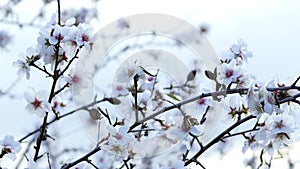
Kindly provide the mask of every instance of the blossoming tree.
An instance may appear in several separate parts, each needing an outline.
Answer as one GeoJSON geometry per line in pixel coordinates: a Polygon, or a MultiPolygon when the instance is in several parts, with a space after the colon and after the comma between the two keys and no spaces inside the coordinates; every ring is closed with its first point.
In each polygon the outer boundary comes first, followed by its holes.
{"type": "MultiPolygon", "coordinates": [[[[171,49],[175,48],[180,49],[184,45],[180,40],[167,41],[155,41],[159,33],[155,31],[148,33],[144,40],[136,42],[130,41],[120,48],[113,57],[107,57],[99,63],[92,59],[90,55],[98,54],[99,44],[106,44],[105,40],[123,35],[131,35],[129,30],[135,26],[125,18],[118,21],[116,25],[116,33],[111,29],[112,35],[95,34],[89,22],[97,17],[97,10],[93,8],[76,10],[72,9],[61,11],[60,0],[55,1],[44,1],[44,9],[50,4],[57,3],[57,13],[44,25],[36,25],[35,19],[30,23],[22,23],[17,20],[5,19],[1,21],[19,26],[36,26],[40,28],[36,46],[30,47],[12,65],[18,69],[17,74],[31,81],[32,71],[40,72],[45,80],[51,79],[50,87],[38,91],[33,88],[25,89],[23,98],[27,103],[26,110],[38,117],[41,125],[31,132],[25,133],[23,137],[16,139],[13,134],[4,136],[0,143],[0,159],[5,160],[11,160],[15,162],[15,168],[26,166],[31,169],[38,168],[98,168],[102,169],[119,168],[164,168],[177,169],[190,168],[192,163],[204,168],[200,158],[215,145],[221,142],[228,143],[234,137],[239,137],[239,142],[244,142],[244,146],[239,148],[244,152],[249,151],[258,152],[253,155],[260,163],[249,163],[253,168],[272,167],[272,161],[278,156],[284,156],[286,151],[293,140],[293,135],[296,130],[295,114],[299,113],[300,81],[300,76],[289,83],[283,83],[274,80],[270,82],[260,82],[247,72],[246,65],[254,56],[242,39],[238,40],[231,45],[214,60],[216,64],[211,68],[204,68],[202,63],[198,63],[196,59],[191,59],[192,65],[185,72],[178,61],[173,60],[172,55],[161,51],[145,50],[142,54],[138,53],[122,62],[114,73],[108,72],[101,75],[101,71],[110,70],[110,63],[112,68],[117,60],[128,51],[142,48],[147,45],[171,49]],[[75,115],[79,116],[81,122],[94,142],[90,149],[70,148],[61,151],[55,150],[55,144],[61,138],[53,135],[49,132],[54,124],[64,122],[60,120],[75,115]],[[229,122],[220,130],[216,132],[215,127],[223,117],[229,122]],[[104,82],[105,76],[114,76],[113,81],[108,89],[104,82]],[[101,77],[101,82],[93,84],[98,73],[101,77]],[[170,76],[166,70],[173,70],[177,76],[170,76]],[[73,157],[74,151],[80,155],[73,157]],[[147,63],[154,63],[150,67],[147,63]],[[92,87],[95,91],[91,92],[92,87]]],[[[21,1],[9,1],[1,10],[8,16],[13,15],[13,7],[21,1]]],[[[4,30],[0,30],[0,48],[5,48],[10,39],[10,35],[4,30]]],[[[190,41],[198,40],[194,34],[185,33],[179,36],[190,37],[190,41]]],[[[197,34],[204,36],[206,29],[202,28],[197,34]]],[[[45,16],[43,8],[36,18],[45,16]]],[[[0,162],[0,169],[5,167],[0,162]]],[[[196,45],[205,45],[201,42],[196,45]]]]}

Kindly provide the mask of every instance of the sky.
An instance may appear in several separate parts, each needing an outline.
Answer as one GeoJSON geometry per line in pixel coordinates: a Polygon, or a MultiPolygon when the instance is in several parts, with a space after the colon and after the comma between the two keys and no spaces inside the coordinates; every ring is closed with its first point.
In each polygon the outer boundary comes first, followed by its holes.
{"type": "MultiPolygon", "coordinates": [[[[171,15],[185,20],[197,27],[202,24],[208,25],[210,29],[207,37],[215,49],[217,53],[219,53],[237,39],[242,38],[248,45],[254,56],[249,62],[248,68],[249,72],[254,74],[260,81],[268,81],[274,78],[283,81],[294,79],[299,75],[299,70],[300,59],[299,52],[300,36],[299,32],[300,28],[300,1],[294,0],[289,1],[279,0],[254,0],[248,1],[234,0],[222,1],[214,0],[198,1],[186,0],[146,0],[101,0],[98,7],[99,13],[99,23],[95,24],[99,30],[106,25],[120,18],[135,14],[150,13],[159,13],[171,15]]],[[[35,44],[38,30],[33,30],[25,27],[20,31],[17,27],[1,25],[1,27],[7,29],[16,36],[13,41],[13,44],[8,46],[8,51],[0,51],[0,65],[1,69],[0,74],[1,81],[0,88],[5,89],[16,79],[16,69],[11,66],[12,62],[16,60],[19,54],[26,51],[26,48],[35,44]]],[[[22,109],[26,106],[25,100],[19,99],[11,99],[2,97],[0,100],[0,105],[2,109],[0,121],[0,139],[9,133],[15,134],[17,138],[22,136],[26,131],[30,131],[40,121],[22,109]]],[[[40,82],[40,74],[34,74],[30,82],[22,79],[13,91],[20,96],[26,86],[34,86],[40,89],[48,84],[38,85],[46,82],[40,82]]],[[[27,3],[17,10],[25,12],[24,18],[35,12],[29,4],[38,3],[36,0],[23,0],[27,3]]],[[[76,8],[83,1],[62,0],[62,8],[75,6],[76,8]]],[[[73,133],[80,126],[74,117],[74,126],[70,127],[69,133],[73,133]]],[[[215,165],[214,158],[206,158],[207,167],[215,165]]],[[[230,166],[230,163],[226,162],[220,162],[219,166],[230,166]]],[[[233,155],[241,155],[239,149],[233,151],[233,155]]],[[[85,133],[78,133],[73,135],[70,139],[75,138],[85,133]]],[[[242,164],[237,164],[238,169],[242,164]]]]}

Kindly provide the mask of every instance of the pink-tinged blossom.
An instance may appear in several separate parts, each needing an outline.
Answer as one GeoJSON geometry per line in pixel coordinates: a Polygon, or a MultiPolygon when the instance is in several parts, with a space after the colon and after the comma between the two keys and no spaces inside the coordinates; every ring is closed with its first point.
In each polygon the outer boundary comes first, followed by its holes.
{"type": "Polygon", "coordinates": [[[53,45],[55,45],[59,42],[63,42],[67,41],[66,37],[67,37],[70,30],[71,29],[67,26],[54,25],[53,29],[50,34],[49,39],[49,43],[53,45]]]}
{"type": "Polygon", "coordinates": [[[70,74],[69,75],[64,77],[63,79],[73,87],[77,87],[84,88],[88,87],[90,80],[89,81],[90,77],[90,76],[87,72],[83,70],[81,71],[71,70],[70,74]]]}
{"type": "Polygon", "coordinates": [[[112,126],[108,126],[107,128],[110,134],[110,136],[108,140],[108,143],[103,145],[103,149],[111,152],[115,154],[117,156],[115,157],[120,157],[124,158],[128,157],[133,150],[133,145],[135,144],[135,140],[133,136],[129,134],[128,133],[129,127],[127,126],[121,126],[118,130],[112,126]]]}
{"type": "Polygon", "coordinates": [[[61,97],[56,96],[56,98],[55,96],[52,102],[51,107],[53,111],[60,112],[62,110],[66,107],[67,103],[60,98],[61,97]]]}
{"type": "Polygon", "coordinates": [[[220,79],[224,81],[222,82],[226,85],[228,85],[233,82],[236,82],[238,77],[241,75],[241,69],[240,67],[236,65],[236,61],[235,60],[231,60],[233,61],[230,61],[230,63],[223,63],[221,66],[221,72],[220,79]]]}
{"type": "Polygon", "coordinates": [[[82,23],[83,24],[79,24],[77,28],[78,28],[76,35],[76,42],[78,47],[86,46],[84,47],[89,50],[91,49],[90,43],[94,40],[94,37],[92,37],[92,29],[89,25],[82,23]]]}
{"type": "Polygon", "coordinates": [[[14,137],[10,135],[6,135],[8,136],[5,136],[3,140],[0,140],[0,144],[1,150],[0,155],[3,156],[7,157],[13,161],[16,159],[16,154],[21,150],[21,146],[19,142],[14,140],[14,137]]]}
{"type": "Polygon", "coordinates": [[[155,80],[156,82],[155,77],[147,75],[148,74],[142,74],[142,75],[139,79],[139,81],[141,85],[141,89],[144,90],[152,90],[154,88],[155,82],[155,80]]]}
{"type": "Polygon", "coordinates": [[[197,109],[202,113],[204,113],[205,112],[207,107],[210,106],[212,106],[212,102],[213,102],[211,98],[205,97],[207,98],[201,98],[195,101],[196,106],[197,104],[197,109]]]}
{"type": "Polygon", "coordinates": [[[254,77],[251,77],[253,76],[246,74],[248,73],[243,72],[237,79],[237,88],[248,88],[253,82],[254,81],[254,77]]]}
{"type": "Polygon", "coordinates": [[[111,169],[113,164],[114,158],[112,154],[104,150],[101,150],[101,151],[97,153],[94,157],[94,158],[93,162],[94,161],[98,168],[105,169],[111,169]]]}
{"type": "Polygon", "coordinates": [[[131,136],[131,135],[127,133],[129,129],[129,127],[127,126],[122,126],[117,130],[113,127],[112,126],[108,126],[107,128],[111,135],[109,139],[109,142],[112,143],[118,144],[120,145],[124,145],[128,144],[133,140],[133,136],[131,136]]]}
{"type": "Polygon", "coordinates": [[[113,84],[112,91],[112,97],[124,96],[130,93],[129,92],[129,91],[126,83],[115,83],[117,84],[113,84]]]}
{"type": "Polygon", "coordinates": [[[51,105],[48,103],[47,98],[48,96],[46,91],[40,91],[36,93],[32,88],[30,88],[24,93],[24,97],[25,99],[28,103],[26,107],[26,109],[27,111],[32,113],[36,115],[40,118],[42,118],[45,116],[45,112],[50,112],[51,110],[51,105]]]}
{"type": "Polygon", "coordinates": [[[152,102],[151,95],[151,91],[147,90],[145,90],[142,94],[138,94],[138,106],[147,110],[151,110],[152,108],[152,102]]]}

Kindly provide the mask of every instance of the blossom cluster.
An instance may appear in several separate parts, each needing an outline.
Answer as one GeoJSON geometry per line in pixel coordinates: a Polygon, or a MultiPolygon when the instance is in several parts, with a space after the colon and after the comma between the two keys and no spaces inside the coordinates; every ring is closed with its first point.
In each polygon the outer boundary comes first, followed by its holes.
{"type": "MultiPolygon", "coordinates": [[[[175,85],[168,79],[163,79],[158,69],[154,71],[146,69],[138,64],[138,61],[133,62],[127,61],[117,70],[116,80],[112,85],[112,91],[109,97],[104,96],[104,100],[109,102],[121,111],[112,113],[105,112],[99,107],[92,110],[85,108],[93,116],[92,120],[105,121],[107,134],[97,145],[101,147],[101,151],[96,156],[96,164],[101,168],[112,168],[114,161],[121,161],[137,167],[143,167],[143,161],[148,159],[144,157],[151,156],[155,144],[155,151],[163,152],[169,150],[168,146],[173,148],[172,152],[167,155],[166,160],[161,160],[148,165],[155,169],[186,169],[185,163],[189,153],[198,151],[203,148],[202,141],[198,139],[205,133],[203,126],[207,120],[206,113],[215,104],[217,99],[212,96],[204,97],[204,95],[192,101],[191,107],[181,104],[184,99],[190,98],[193,93],[209,93],[210,91],[199,87],[195,78],[197,71],[193,69],[188,75],[185,83],[175,85]],[[173,110],[165,111],[167,106],[174,106],[173,110]],[[138,145],[145,146],[141,149],[138,145]],[[162,82],[166,81],[167,85],[162,82]]],[[[295,123],[288,111],[281,108],[278,102],[278,93],[267,90],[271,87],[277,87],[274,82],[267,85],[259,85],[245,69],[248,59],[253,57],[252,52],[248,50],[246,43],[240,39],[233,44],[221,54],[219,69],[212,73],[214,77],[208,75],[208,78],[215,81],[220,86],[217,90],[243,89],[247,88],[247,92],[238,94],[248,96],[239,98],[247,101],[240,107],[230,107],[230,114],[233,119],[238,115],[238,121],[242,115],[256,117],[257,122],[252,132],[244,134],[246,141],[242,151],[245,152],[249,147],[254,150],[260,148],[265,149],[272,157],[274,152],[291,143],[292,139],[292,134],[295,130],[295,123]]],[[[37,46],[28,48],[26,54],[20,55],[20,59],[12,64],[19,68],[18,74],[23,74],[29,79],[31,70],[36,68],[55,80],[63,80],[66,84],[61,89],[78,83],[80,87],[88,86],[88,75],[83,71],[79,72],[69,71],[67,77],[65,73],[81,48],[92,50],[94,40],[91,27],[81,22],[88,22],[97,15],[94,9],[81,8],[80,10],[70,10],[62,13],[63,18],[61,23],[54,18],[46,25],[40,29],[37,46]],[[65,19],[71,16],[74,18],[65,19]]],[[[45,112],[53,112],[57,118],[59,113],[66,104],[59,96],[43,91],[37,91],[30,89],[25,92],[24,97],[28,104],[25,109],[41,118],[45,117],[45,112]]],[[[7,136],[0,141],[1,151],[0,158],[6,156],[13,160],[16,159],[16,155],[21,149],[20,143],[14,140],[13,136],[7,136]]],[[[119,28],[130,28],[126,20],[120,20],[119,28]]],[[[37,163],[29,160],[29,168],[39,168],[37,163]]],[[[0,48],[2,42],[0,38],[0,48]]]]}
{"type": "Polygon", "coordinates": [[[82,23],[75,25],[76,19],[74,18],[68,19],[63,25],[57,24],[57,22],[54,15],[51,20],[46,26],[42,27],[39,33],[39,37],[37,38],[38,44],[36,47],[32,47],[28,48],[26,54],[21,54],[20,59],[13,63],[13,65],[19,68],[18,74],[26,74],[26,78],[29,79],[30,77],[30,66],[45,66],[50,65],[52,70],[53,70],[55,66],[61,67],[69,62],[73,57],[77,57],[78,50],[84,46],[88,50],[92,48],[93,41],[92,32],[92,28],[88,24],[82,23]]]}
{"type": "Polygon", "coordinates": [[[220,79],[222,83],[228,86],[232,84],[236,84],[235,88],[248,88],[247,96],[238,98],[239,102],[242,102],[242,106],[235,107],[231,104],[229,115],[234,119],[238,113],[240,115],[242,114],[255,116],[258,121],[254,128],[254,130],[245,136],[246,140],[242,151],[245,152],[249,147],[253,150],[258,149],[264,149],[271,156],[284,147],[292,143],[292,135],[296,128],[294,118],[289,110],[281,106],[278,101],[280,99],[284,99],[290,96],[290,95],[286,90],[284,94],[278,94],[283,91],[268,91],[269,88],[274,88],[283,86],[285,85],[280,85],[273,80],[266,85],[263,85],[255,80],[245,71],[244,66],[247,62],[248,58],[252,57],[252,52],[248,50],[246,43],[241,40],[239,40],[228,49],[223,52],[220,57],[221,61],[221,66],[220,79]]]}
{"type": "Polygon", "coordinates": [[[235,83],[239,88],[246,87],[251,83],[251,78],[246,71],[244,65],[248,62],[248,58],[254,57],[253,56],[252,52],[248,50],[247,45],[242,39],[239,39],[227,49],[222,52],[220,56],[221,62],[221,69],[219,78],[225,85],[229,85],[230,84],[235,83]]]}
{"type": "Polygon", "coordinates": [[[247,95],[247,100],[250,113],[256,117],[259,121],[258,130],[251,133],[246,138],[245,145],[243,149],[244,153],[249,146],[251,149],[255,149],[262,148],[267,151],[270,156],[273,156],[275,152],[292,143],[292,136],[296,128],[294,118],[289,110],[285,108],[281,108],[276,104],[276,99],[280,99],[272,92],[267,91],[267,87],[274,86],[269,84],[268,86],[251,87],[247,95]]]}

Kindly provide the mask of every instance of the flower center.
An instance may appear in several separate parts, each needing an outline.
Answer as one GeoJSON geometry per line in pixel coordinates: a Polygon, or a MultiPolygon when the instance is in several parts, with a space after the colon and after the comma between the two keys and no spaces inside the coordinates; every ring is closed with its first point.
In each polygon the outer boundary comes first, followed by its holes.
{"type": "Polygon", "coordinates": [[[232,76],[233,74],[233,70],[227,70],[225,76],[228,78],[232,76]]]}
{"type": "Polygon", "coordinates": [[[204,105],[206,100],[204,98],[200,98],[198,101],[198,104],[202,105],[203,103],[204,105]]]}
{"type": "Polygon", "coordinates": [[[123,87],[121,86],[117,86],[117,90],[119,91],[123,90],[123,87]]]}
{"type": "Polygon", "coordinates": [[[41,108],[42,101],[41,101],[36,98],[35,99],[33,102],[30,103],[34,106],[35,109],[41,108]]]}
{"type": "Polygon", "coordinates": [[[74,75],[72,78],[72,82],[74,83],[78,83],[80,79],[77,75],[74,75]]]}
{"type": "Polygon", "coordinates": [[[82,41],[87,42],[89,41],[89,36],[85,35],[82,35],[82,41]]]}

